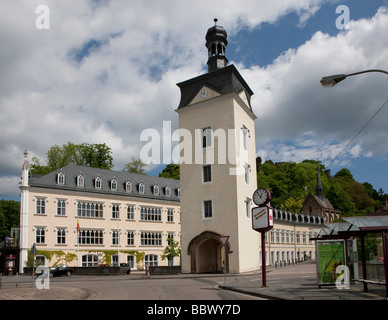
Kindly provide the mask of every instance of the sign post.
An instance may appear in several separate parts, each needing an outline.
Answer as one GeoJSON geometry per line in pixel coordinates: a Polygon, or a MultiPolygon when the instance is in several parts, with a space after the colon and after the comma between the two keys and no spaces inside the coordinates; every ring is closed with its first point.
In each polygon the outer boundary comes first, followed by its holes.
{"type": "Polygon", "coordinates": [[[223,267],[224,271],[224,286],[226,283],[226,245],[229,239],[229,236],[220,236],[218,237],[221,243],[224,248],[224,265],[223,267]]]}
{"type": "Polygon", "coordinates": [[[266,232],[273,228],[273,208],[269,205],[269,201],[271,197],[269,190],[265,189],[257,189],[253,196],[254,201],[259,207],[252,208],[252,228],[256,231],[261,233],[262,259],[262,287],[266,287],[266,262],[265,239],[265,232],[266,232]]]}

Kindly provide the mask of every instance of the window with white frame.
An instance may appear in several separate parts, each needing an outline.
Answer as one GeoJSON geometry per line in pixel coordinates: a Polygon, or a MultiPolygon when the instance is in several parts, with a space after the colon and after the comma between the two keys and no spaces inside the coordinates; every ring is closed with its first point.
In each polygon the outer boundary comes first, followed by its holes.
{"type": "Polygon", "coordinates": [[[112,219],[119,219],[119,207],[121,207],[117,204],[113,204],[112,207],[112,219]]]}
{"type": "Polygon", "coordinates": [[[66,214],[66,200],[57,200],[57,216],[65,216],[66,214]]]}
{"type": "Polygon", "coordinates": [[[84,177],[81,175],[80,174],[77,178],[77,186],[80,187],[84,187],[84,177]]]}
{"type": "Polygon", "coordinates": [[[77,205],[77,215],[78,217],[99,218],[103,218],[103,205],[102,203],[84,202],[78,202],[77,205]]]}
{"type": "Polygon", "coordinates": [[[37,227],[35,231],[35,240],[36,244],[45,244],[45,240],[46,232],[45,227],[37,227]]]}
{"type": "Polygon", "coordinates": [[[82,267],[89,267],[98,266],[99,261],[98,256],[99,255],[92,254],[82,255],[82,267]]]}
{"type": "Polygon", "coordinates": [[[168,245],[172,245],[174,241],[174,232],[169,232],[167,235],[167,241],[168,245]]]}
{"type": "Polygon", "coordinates": [[[145,266],[158,266],[158,257],[157,255],[149,254],[147,255],[145,255],[144,262],[145,266]]]}
{"type": "Polygon", "coordinates": [[[112,245],[119,245],[119,231],[117,230],[112,230],[112,245]]]}
{"type": "Polygon", "coordinates": [[[203,201],[203,218],[208,219],[208,218],[212,218],[213,216],[212,200],[207,200],[203,201]]]}
{"type": "Polygon", "coordinates": [[[162,221],[162,217],[161,208],[147,207],[141,207],[140,210],[140,220],[143,221],[162,221]]]}
{"type": "Polygon", "coordinates": [[[111,182],[111,190],[116,191],[117,191],[117,181],[114,179],[112,179],[111,182]]]}
{"type": "Polygon", "coordinates": [[[57,244],[66,244],[66,228],[58,228],[57,231],[57,244]]]}
{"type": "Polygon", "coordinates": [[[63,172],[59,172],[57,176],[57,184],[64,184],[65,182],[65,176],[63,172]]]}
{"type": "Polygon", "coordinates": [[[134,217],[134,206],[132,205],[128,205],[127,208],[127,220],[132,220],[136,219],[134,217]]]}
{"type": "Polygon", "coordinates": [[[178,188],[177,191],[177,197],[180,198],[180,188],[178,188]]]}
{"type": "Polygon", "coordinates": [[[127,263],[130,268],[133,269],[135,268],[135,256],[131,255],[127,255],[127,263]]]}
{"type": "Polygon", "coordinates": [[[160,232],[141,232],[140,243],[141,245],[146,246],[161,246],[162,244],[162,233],[160,232]]]}
{"type": "Polygon", "coordinates": [[[132,246],[135,244],[134,241],[134,231],[127,231],[127,245],[132,246]]]}
{"type": "Polygon", "coordinates": [[[97,189],[101,189],[102,187],[102,183],[101,178],[97,177],[95,180],[95,188],[97,189]]]}
{"type": "Polygon", "coordinates": [[[158,185],[154,185],[153,190],[153,192],[155,196],[159,196],[159,186],[158,185]]]}
{"type": "Polygon", "coordinates": [[[36,201],[36,214],[40,214],[44,215],[46,214],[45,209],[45,205],[46,203],[45,198],[37,198],[36,201]]]}
{"type": "Polygon", "coordinates": [[[89,245],[102,245],[103,243],[103,230],[87,229],[81,229],[79,233],[78,239],[78,243],[84,245],[84,244],[89,245]]]}
{"type": "Polygon", "coordinates": [[[167,222],[173,222],[174,220],[174,210],[172,209],[167,209],[167,222]]]}
{"type": "Polygon", "coordinates": [[[139,193],[144,194],[145,192],[144,184],[142,183],[140,183],[139,186],[139,193]]]}
{"type": "Polygon", "coordinates": [[[168,185],[165,189],[165,195],[168,197],[172,196],[171,195],[171,190],[169,186],[168,185]]]}
{"type": "Polygon", "coordinates": [[[126,188],[126,192],[127,192],[131,193],[132,191],[132,183],[129,181],[127,181],[125,187],[126,188]]]}

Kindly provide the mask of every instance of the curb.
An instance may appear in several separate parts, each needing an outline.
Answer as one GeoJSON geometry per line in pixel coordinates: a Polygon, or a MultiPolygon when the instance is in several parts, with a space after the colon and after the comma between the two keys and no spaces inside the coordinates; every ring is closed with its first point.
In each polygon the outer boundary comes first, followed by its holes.
{"type": "Polygon", "coordinates": [[[254,292],[242,289],[231,287],[220,285],[218,287],[225,290],[232,291],[245,294],[248,295],[266,299],[271,300],[277,300],[279,301],[288,300],[286,299],[267,294],[254,292]]]}

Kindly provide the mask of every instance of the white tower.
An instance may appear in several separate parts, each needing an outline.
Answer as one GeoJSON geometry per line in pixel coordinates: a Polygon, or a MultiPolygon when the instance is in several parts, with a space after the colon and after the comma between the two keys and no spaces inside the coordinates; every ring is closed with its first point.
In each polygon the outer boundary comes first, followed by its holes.
{"type": "Polygon", "coordinates": [[[26,149],[24,152],[24,162],[22,168],[21,185],[20,190],[21,188],[21,195],[20,218],[20,245],[19,243],[20,250],[19,273],[23,273],[23,269],[26,265],[28,257],[28,251],[29,247],[28,240],[28,219],[29,211],[28,213],[29,203],[29,173],[30,167],[28,159],[28,153],[26,149]]]}
{"type": "Polygon", "coordinates": [[[181,100],[177,111],[179,115],[179,125],[183,139],[182,144],[180,175],[181,198],[182,252],[182,272],[186,273],[221,272],[225,260],[228,273],[237,273],[259,269],[259,234],[252,230],[251,213],[251,198],[257,186],[254,116],[249,100],[253,93],[234,65],[227,66],[226,52],[227,34],[224,28],[216,25],[208,30],[206,37],[206,45],[209,54],[208,73],[177,84],[181,90],[181,100]],[[226,258],[218,239],[220,235],[229,237],[226,258]],[[188,151],[187,144],[191,135],[193,147],[188,151]]]}

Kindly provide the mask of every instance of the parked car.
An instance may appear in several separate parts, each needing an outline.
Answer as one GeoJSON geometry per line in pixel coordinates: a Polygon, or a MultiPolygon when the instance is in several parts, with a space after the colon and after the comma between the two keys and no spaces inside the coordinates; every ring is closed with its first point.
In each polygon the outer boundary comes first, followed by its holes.
{"type": "MultiPolygon", "coordinates": [[[[131,270],[130,266],[128,264],[124,263],[120,263],[119,268],[120,266],[120,274],[130,274],[131,270]]],[[[112,264],[111,266],[115,267],[119,266],[117,264],[112,264]]]]}
{"type": "Polygon", "coordinates": [[[73,274],[74,270],[65,265],[59,265],[50,269],[50,277],[66,275],[66,276],[70,276],[73,274]]]}

